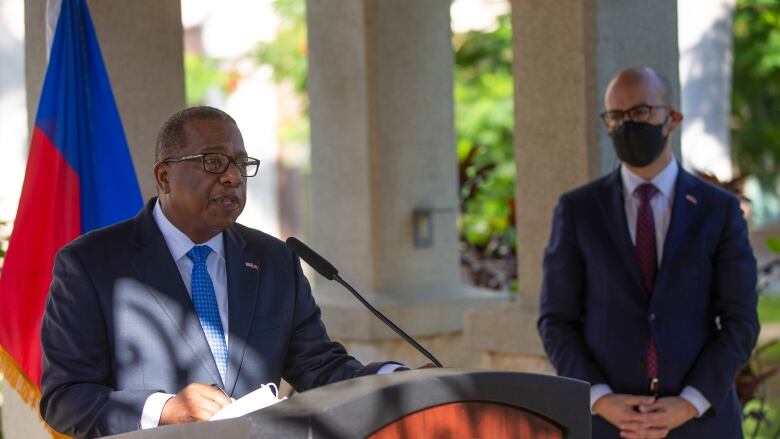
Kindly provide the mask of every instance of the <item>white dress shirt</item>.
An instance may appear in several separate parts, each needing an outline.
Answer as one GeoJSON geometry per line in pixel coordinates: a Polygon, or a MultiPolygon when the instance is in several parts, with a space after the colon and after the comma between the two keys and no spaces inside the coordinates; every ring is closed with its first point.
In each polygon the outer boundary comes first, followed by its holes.
{"type": "MultiPolygon", "coordinates": [[[[194,245],[207,245],[213,250],[209,254],[206,262],[208,274],[212,280],[222,327],[224,331],[226,346],[228,342],[228,304],[226,267],[222,232],[215,236],[205,243],[199,244],[195,243],[174,225],[170,221],[163,212],[158,199],[153,211],[153,217],[163,237],[180,273],[188,294],[192,297],[191,281],[193,261],[186,255],[194,245]]],[[[142,429],[158,427],[162,411],[166,402],[175,395],[163,393],[154,393],[148,397],[143,407],[140,425],[142,429]]]]}
{"type": "MultiPolygon", "coordinates": [[[[196,244],[173,224],[168,219],[162,211],[158,200],[153,210],[153,216],[158,227],[176,264],[189,295],[192,296],[191,287],[191,279],[193,263],[186,254],[194,245],[208,245],[212,250],[206,261],[208,273],[212,280],[215,292],[220,318],[225,336],[225,341],[228,346],[228,330],[229,326],[228,311],[227,276],[223,238],[224,234],[220,233],[203,244],[196,244]]],[[[165,404],[170,398],[176,395],[157,392],[149,396],[145,402],[142,412],[140,427],[144,429],[157,427],[165,404]]],[[[403,366],[398,364],[385,364],[379,369],[378,374],[390,373],[403,366]]]]}
{"type": "MultiPolygon", "coordinates": [[[[654,220],[658,266],[660,267],[662,259],[665,239],[670,224],[674,194],[675,185],[679,170],[677,160],[673,157],[664,169],[649,182],[656,186],[658,192],[650,201],[654,220]]],[[[640,200],[636,190],[640,185],[648,182],[628,169],[625,165],[621,163],[620,172],[623,190],[624,206],[632,243],[636,245],[636,222],[640,200]]],[[[686,386],[680,395],[694,406],[698,413],[697,417],[702,415],[712,405],[698,390],[691,386],[686,386]]],[[[598,399],[614,392],[607,384],[599,383],[591,386],[590,398],[591,410],[598,399]]]]}

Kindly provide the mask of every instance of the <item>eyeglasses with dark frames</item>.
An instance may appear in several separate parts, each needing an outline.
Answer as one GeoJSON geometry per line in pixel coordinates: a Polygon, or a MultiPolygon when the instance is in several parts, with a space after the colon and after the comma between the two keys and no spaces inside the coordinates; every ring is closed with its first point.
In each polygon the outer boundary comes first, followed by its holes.
{"type": "Polygon", "coordinates": [[[234,164],[242,177],[252,177],[256,175],[259,169],[260,161],[254,158],[246,157],[235,159],[227,155],[219,153],[203,153],[199,154],[166,158],[160,161],[162,163],[173,163],[197,159],[201,158],[204,171],[215,174],[222,174],[227,171],[230,164],[234,164]]]}
{"type": "Polygon", "coordinates": [[[624,111],[622,110],[611,110],[601,113],[600,117],[609,130],[619,127],[625,119],[627,114],[630,121],[637,122],[647,122],[651,117],[655,109],[670,109],[670,106],[658,106],[643,104],[641,104],[624,111]]]}

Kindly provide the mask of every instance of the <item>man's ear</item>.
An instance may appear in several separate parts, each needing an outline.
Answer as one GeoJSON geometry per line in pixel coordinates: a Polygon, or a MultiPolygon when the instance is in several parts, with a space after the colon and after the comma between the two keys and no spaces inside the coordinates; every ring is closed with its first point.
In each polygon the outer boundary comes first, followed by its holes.
{"type": "Polygon", "coordinates": [[[668,124],[665,128],[665,132],[666,131],[665,135],[668,136],[674,131],[675,131],[680,124],[684,118],[683,114],[671,108],[668,120],[668,124]]]}
{"type": "Polygon", "coordinates": [[[159,162],[155,164],[153,171],[155,176],[156,184],[158,195],[166,194],[170,192],[169,169],[165,163],[159,162]]]}

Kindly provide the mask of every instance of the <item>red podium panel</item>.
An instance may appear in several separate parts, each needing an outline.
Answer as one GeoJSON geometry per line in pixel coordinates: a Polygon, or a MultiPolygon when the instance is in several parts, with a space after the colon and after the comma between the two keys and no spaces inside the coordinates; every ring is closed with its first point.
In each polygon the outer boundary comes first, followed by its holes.
{"type": "Polygon", "coordinates": [[[560,428],[540,417],[524,410],[506,405],[476,402],[459,402],[432,407],[406,416],[386,426],[368,437],[371,439],[397,439],[419,437],[442,439],[460,437],[502,439],[563,439],[563,433],[560,428]]]}

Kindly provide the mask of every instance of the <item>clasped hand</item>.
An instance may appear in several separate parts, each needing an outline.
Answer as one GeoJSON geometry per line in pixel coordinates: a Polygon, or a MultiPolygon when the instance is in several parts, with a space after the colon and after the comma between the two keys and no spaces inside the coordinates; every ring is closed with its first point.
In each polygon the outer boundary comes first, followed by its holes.
{"type": "Polygon", "coordinates": [[[679,397],[668,397],[656,398],[649,396],[643,396],[620,394],[610,394],[599,398],[592,408],[594,412],[615,426],[620,429],[620,437],[628,439],[648,439],[665,438],[671,430],[694,418],[697,414],[695,407],[686,400],[679,397]]]}

